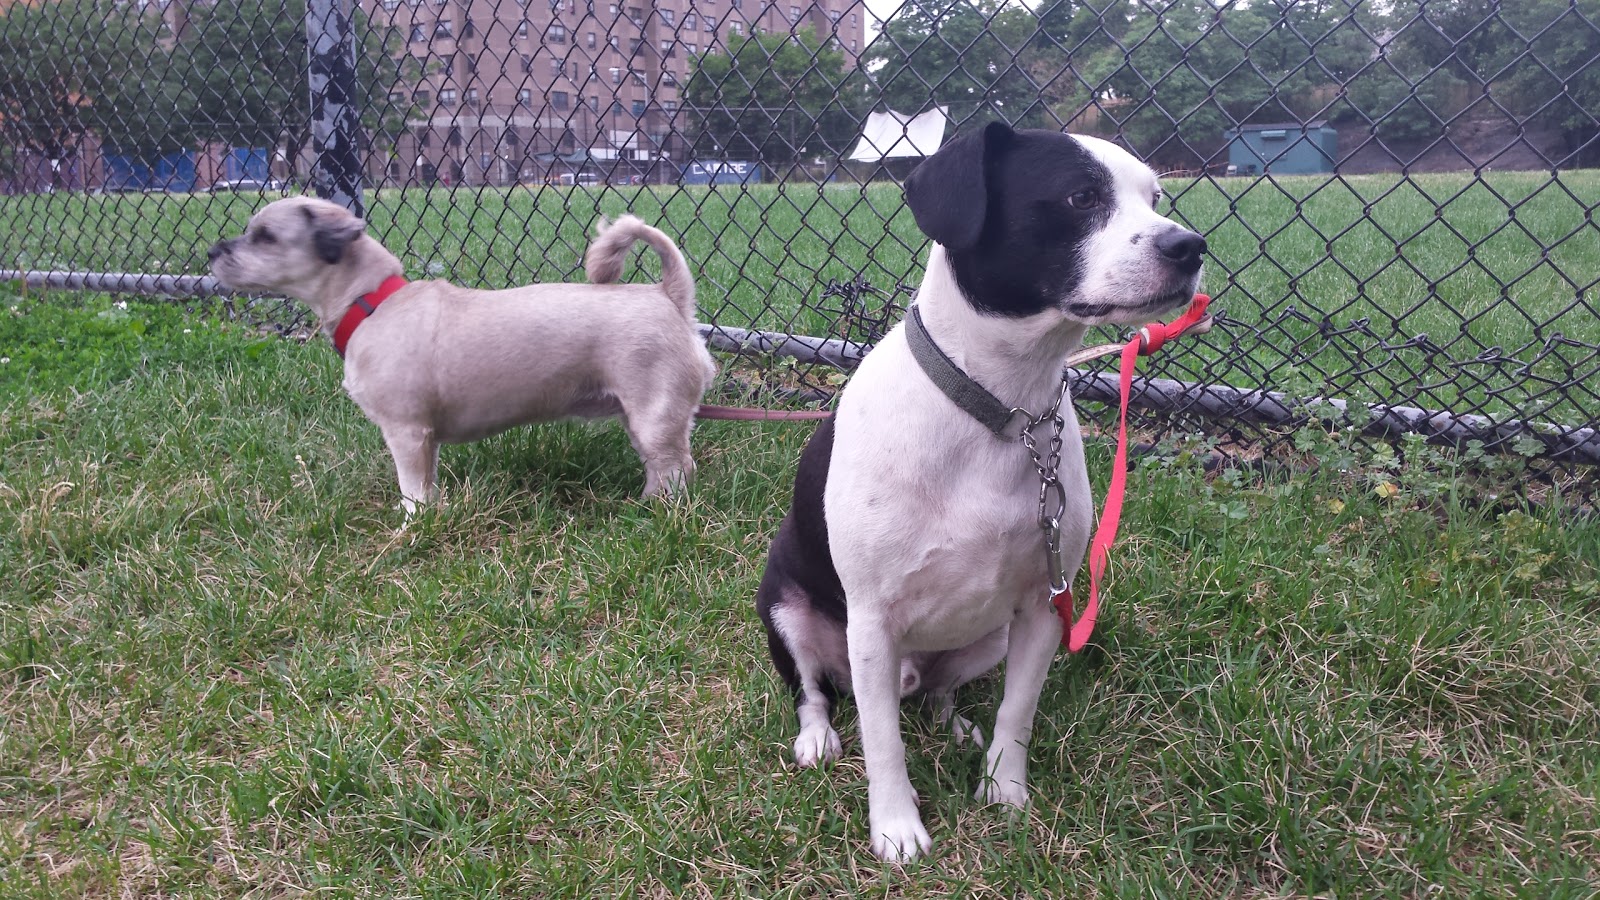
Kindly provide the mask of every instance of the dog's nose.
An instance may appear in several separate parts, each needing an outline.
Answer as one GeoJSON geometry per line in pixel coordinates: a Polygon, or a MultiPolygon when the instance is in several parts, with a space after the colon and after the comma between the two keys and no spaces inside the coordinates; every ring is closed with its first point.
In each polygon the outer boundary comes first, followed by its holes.
{"type": "Polygon", "coordinates": [[[210,246],[207,253],[208,262],[214,262],[226,252],[225,241],[219,241],[210,246]]]}
{"type": "Polygon", "coordinates": [[[1207,250],[1207,243],[1201,235],[1181,228],[1175,228],[1161,234],[1155,241],[1157,248],[1164,258],[1175,263],[1181,268],[1191,271],[1198,269],[1203,255],[1207,250]]]}

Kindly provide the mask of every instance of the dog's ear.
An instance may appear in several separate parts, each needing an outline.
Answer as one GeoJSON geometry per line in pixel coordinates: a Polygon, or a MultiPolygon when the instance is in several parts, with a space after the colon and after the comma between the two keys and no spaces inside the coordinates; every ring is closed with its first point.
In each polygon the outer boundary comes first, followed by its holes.
{"type": "Polygon", "coordinates": [[[314,248],[319,258],[329,265],[337,264],[341,260],[346,248],[364,234],[365,225],[364,220],[353,216],[318,215],[306,208],[305,213],[311,222],[314,248]]]}
{"type": "Polygon", "coordinates": [[[929,238],[952,250],[964,250],[975,246],[981,236],[987,210],[988,181],[987,172],[990,163],[1007,149],[1015,133],[1008,124],[996,120],[978,131],[958,137],[946,144],[913,171],[905,182],[905,197],[918,226],[929,238]]]}

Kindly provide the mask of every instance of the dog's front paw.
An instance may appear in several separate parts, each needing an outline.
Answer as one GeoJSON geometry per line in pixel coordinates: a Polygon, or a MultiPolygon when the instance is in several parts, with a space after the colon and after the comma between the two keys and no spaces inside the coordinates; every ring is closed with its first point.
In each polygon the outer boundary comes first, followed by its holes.
{"type": "Polygon", "coordinates": [[[1025,783],[1016,779],[987,777],[976,793],[976,799],[981,802],[1004,805],[1018,809],[1025,807],[1029,798],[1029,793],[1025,783]]]}
{"type": "Polygon", "coordinates": [[[804,769],[834,762],[842,755],[842,747],[838,733],[827,724],[809,726],[802,729],[794,744],[794,756],[797,767],[804,769]]]}
{"type": "Polygon", "coordinates": [[[893,816],[882,819],[871,817],[872,836],[871,849],[875,855],[886,862],[899,864],[910,862],[931,849],[931,838],[914,811],[908,815],[893,816]]]}

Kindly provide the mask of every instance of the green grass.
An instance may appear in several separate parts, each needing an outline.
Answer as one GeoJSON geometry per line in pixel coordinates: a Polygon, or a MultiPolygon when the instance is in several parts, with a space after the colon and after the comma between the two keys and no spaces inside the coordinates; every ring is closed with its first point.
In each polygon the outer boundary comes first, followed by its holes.
{"type": "MultiPolygon", "coordinates": [[[[1593,897],[1600,860],[1600,525],[1557,503],[1540,510],[1473,505],[1485,487],[1526,475],[1507,463],[1483,476],[1450,465],[1395,467],[1393,454],[1302,434],[1325,473],[1288,479],[1206,475],[1186,453],[1146,463],[1135,472],[1101,627],[1088,653],[1058,659],[1044,689],[1032,747],[1033,805],[1020,820],[970,801],[982,763],[907,711],[911,771],[936,848],[930,860],[902,871],[880,867],[866,850],[866,792],[852,705],[842,707],[846,757],[829,772],[795,772],[787,760],[796,725],[787,695],[769,667],[752,597],[807,427],[707,422],[694,434],[701,475],[690,497],[668,504],[639,503],[640,465],[615,424],[539,426],[444,452],[446,500],[401,530],[391,467],[376,431],[341,393],[336,360],[324,345],[261,340],[234,324],[193,318],[163,303],[0,296],[0,515],[0,894],[6,897],[531,896],[1281,897],[1593,897]]],[[[991,725],[999,682],[988,677],[957,698],[967,716],[991,725]]],[[[1089,448],[1096,485],[1104,484],[1106,447],[1089,448]]]]}
{"type": "MultiPolygon", "coordinates": [[[[1541,418],[1568,424],[1591,423],[1598,413],[1590,397],[1550,395],[1549,384],[1600,378],[1594,355],[1563,347],[1561,339],[1600,345],[1594,290],[1600,275],[1600,237],[1593,220],[1600,201],[1600,171],[1426,175],[1169,182],[1173,214],[1207,234],[1212,252],[1205,286],[1236,324],[1153,362],[1153,374],[1355,400],[1541,418]],[[1505,360],[1478,360],[1495,347],[1505,360]]],[[[747,189],[702,187],[383,190],[368,198],[376,234],[406,259],[411,276],[442,275],[466,284],[499,286],[575,276],[595,216],[632,211],[675,234],[698,273],[702,318],[724,324],[824,335],[839,331],[834,315],[817,307],[825,283],[861,277],[881,288],[916,280],[925,246],[895,184],[765,185],[747,189]]],[[[28,267],[202,273],[209,242],[238,230],[261,200],[249,195],[123,195],[108,197],[65,194],[0,198],[0,262],[28,267]]]]}

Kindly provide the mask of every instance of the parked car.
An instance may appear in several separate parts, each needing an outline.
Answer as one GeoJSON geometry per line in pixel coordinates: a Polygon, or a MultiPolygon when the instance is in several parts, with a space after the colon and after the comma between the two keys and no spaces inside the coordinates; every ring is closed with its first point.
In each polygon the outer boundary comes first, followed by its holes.
{"type": "Polygon", "coordinates": [[[264,179],[249,177],[219,180],[203,190],[211,193],[232,191],[237,192],[280,192],[288,190],[288,183],[279,179],[264,179]]]}

